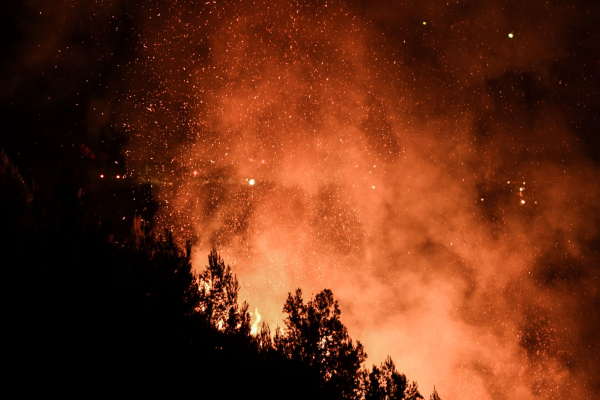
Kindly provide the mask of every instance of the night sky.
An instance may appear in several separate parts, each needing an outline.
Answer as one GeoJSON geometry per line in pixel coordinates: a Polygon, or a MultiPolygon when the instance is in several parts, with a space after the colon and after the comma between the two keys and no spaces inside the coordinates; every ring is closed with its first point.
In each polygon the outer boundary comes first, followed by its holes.
{"type": "Polygon", "coordinates": [[[136,213],[152,219],[157,231],[171,228],[180,242],[193,241],[194,266],[202,270],[214,245],[241,280],[241,298],[272,327],[282,324],[282,305],[288,293],[300,286],[307,295],[330,287],[338,300],[350,335],[364,343],[369,363],[380,363],[387,355],[428,394],[435,385],[443,399],[592,399],[600,397],[600,134],[600,3],[593,1],[307,1],[25,1],[2,5],[2,24],[10,31],[2,39],[0,108],[3,122],[0,145],[26,178],[41,186],[53,186],[68,169],[127,230],[136,213]]]}

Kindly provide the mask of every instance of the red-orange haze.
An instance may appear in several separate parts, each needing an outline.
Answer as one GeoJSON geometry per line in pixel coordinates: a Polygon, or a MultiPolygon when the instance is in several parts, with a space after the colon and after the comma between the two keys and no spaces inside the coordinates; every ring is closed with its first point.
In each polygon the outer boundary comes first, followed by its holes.
{"type": "Polygon", "coordinates": [[[298,2],[244,1],[148,5],[139,21],[139,60],[127,68],[119,127],[133,138],[127,148],[129,175],[152,184],[161,203],[160,226],[172,228],[181,239],[194,239],[195,268],[202,269],[214,244],[237,275],[243,288],[241,294],[271,327],[282,324],[282,307],[287,294],[300,286],[307,295],[330,287],[340,302],[343,320],[353,338],[363,341],[371,363],[379,363],[388,353],[408,378],[417,380],[422,392],[428,394],[435,384],[443,399],[553,399],[594,398],[599,389],[598,288],[597,247],[599,208],[598,166],[586,158],[570,124],[568,111],[550,99],[562,84],[548,64],[569,55],[565,45],[551,35],[577,20],[574,10],[538,1],[511,11],[501,1],[448,4],[444,2],[378,3],[374,6],[336,1],[298,2]]]}

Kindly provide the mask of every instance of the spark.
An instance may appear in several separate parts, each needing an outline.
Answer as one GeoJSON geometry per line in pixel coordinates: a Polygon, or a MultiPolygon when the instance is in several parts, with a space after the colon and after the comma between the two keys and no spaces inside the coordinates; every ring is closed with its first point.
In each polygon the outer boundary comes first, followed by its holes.
{"type": "Polygon", "coordinates": [[[251,186],[255,185],[255,181],[254,179],[250,179],[249,181],[249,185],[251,186]]]}
{"type": "Polygon", "coordinates": [[[514,35],[512,32],[508,34],[508,37],[512,39],[514,36],[514,35]]]}

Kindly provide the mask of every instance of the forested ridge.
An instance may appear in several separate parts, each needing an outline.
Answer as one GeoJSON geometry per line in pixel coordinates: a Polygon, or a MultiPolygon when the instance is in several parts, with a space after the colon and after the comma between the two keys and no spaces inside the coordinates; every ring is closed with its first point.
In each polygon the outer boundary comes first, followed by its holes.
{"type": "MultiPolygon", "coordinates": [[[[119,234],[95,197],[87,192],[65,173],[54,191],[40,190],[33,180],[27,182],[3,151],[0,170],[3,281],[5,340],[3,358],[8,374],[6,394],[17,399],[56,394],[62,397],[208,398],[363,399],[423,399],[416,384],[399,372],[389,356],[381,365],[367,367],[365,350],[360,342],[352,340],[340,319],[341,311],[332,291],[327,288],[308,298],[300,288],[290,293],[283,306],[286,317],[282,327],[272,328],[264,323],[256,334],[251,334],[249,306],[238,299],[240,283],[215,249],[208,256],[208,265],[199,274],[194,272],[190,261],[191,245],[179,248],[171,232],[154,233],[150,221],[135,217],[128,234],[119,234]]],[[[435,388],[430,400],[440,399],[435,388]]]]}

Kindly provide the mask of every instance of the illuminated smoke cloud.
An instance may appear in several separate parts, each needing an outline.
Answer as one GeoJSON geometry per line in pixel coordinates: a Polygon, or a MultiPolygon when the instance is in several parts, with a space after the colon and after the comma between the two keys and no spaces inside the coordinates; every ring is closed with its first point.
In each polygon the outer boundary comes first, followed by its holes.
{"type": "Polygon", "coordinates": [[[598,215],[598,168],[588,160],[572,129],[569,112],[550,100],[561,84],[553,75],[556,60],[569,56],[565,44],[542,32],[562,32],[576,20],[573,11],[534,3],[504,12],[497,1],[470,4],[382,3],[372,6],[339,2],[182,2],[146,7],[138,14],[139,43],[136,62],[126,67],[117,127],[132,138],[126,149],[130,177],[152,184],[160,203],[159,226],[173,229],[181,240],[193,239],[196,268],[203,268],[210,247],[217,246],[243,284],[242,294],[271,326],[280,323],[285,295],[299,286],[308,294],[330,286],[339,300],[352,336],[364,342],[371,363],[379,363],[388,353],[425,394],[435,385],[444,399],[591,398],[598,394],[598,215]]]}

